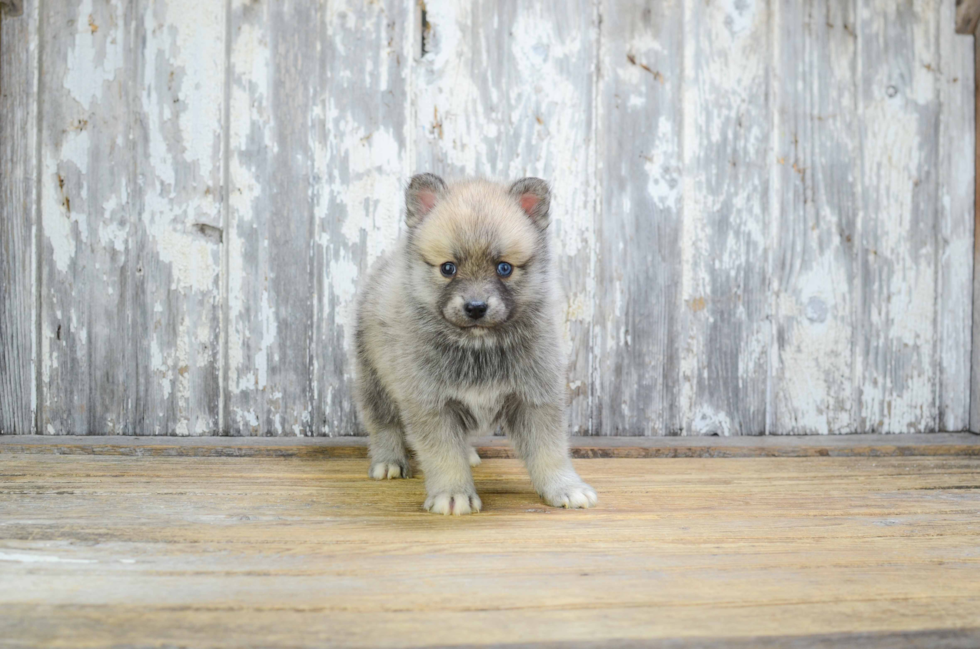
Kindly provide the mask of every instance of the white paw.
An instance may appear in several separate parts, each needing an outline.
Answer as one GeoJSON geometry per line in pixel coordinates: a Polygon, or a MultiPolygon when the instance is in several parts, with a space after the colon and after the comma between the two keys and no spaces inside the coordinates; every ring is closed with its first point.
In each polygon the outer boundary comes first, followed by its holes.
{"type": "Polygon", "coordinates": [[[372,463],[369,471],[369,475],[372,479],[379,480],[405,478],[409,478],[411,473],[407,463],[403,463],[392,461],[372,463]]]}
{"type": "Polygon", "coordinates": [[[597,504],[597,495],[594,489],[584,482],[578,482],[561,486],[547,491],[543,496],[546,503],[554,507],[573,508],[590,508],[597,504]]]}
{"type": "Polygon", "coordinates": [[[423,506],[426,511],[438,514],[459,516],[472,513],[481,511],[482,503],[479,497],[475,492],[467,493],[448,493],[444,492],[429,495],[423,506]]]}
{"type": "Polygon", "coordinates": [[[475,448],[470,447],[469,452],[469,456],[468,460],[471,467],[477,466],[481,464],[481,460],[475,448]]]}

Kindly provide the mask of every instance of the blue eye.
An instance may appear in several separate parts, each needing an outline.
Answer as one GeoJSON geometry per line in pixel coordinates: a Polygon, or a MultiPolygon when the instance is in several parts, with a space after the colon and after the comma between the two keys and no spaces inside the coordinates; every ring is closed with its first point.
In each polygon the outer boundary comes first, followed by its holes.
{"type": "Polygon", "coordinates": [[[440,266],[440,270],[443,276],[447,277],[452,277],[456,274],[457,270],[456,265],[452,262],[445,262],[440,266]]]}
{"type": "Polygon", "coordinates": [[[497,272],[499,276],[504,277],[509,277],[512,273],[513,269],[512,265],[506,262],[500,262],[497,266],[497,272]]]}

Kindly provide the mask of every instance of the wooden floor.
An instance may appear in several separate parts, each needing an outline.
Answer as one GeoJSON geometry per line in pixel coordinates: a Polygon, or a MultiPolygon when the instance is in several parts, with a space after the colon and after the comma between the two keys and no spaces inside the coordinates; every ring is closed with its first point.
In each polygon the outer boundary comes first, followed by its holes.
{"type": "Polygon", "coordinates": [[[461,519],[421,513],[422,480],[370,482],[364,459],[303,457],[178,457],[0,452],[0,647],[179,647],[420,646],[675,647],[980,647],[980,456],[620,459],[578,459],[578,470],[600,493],[599,508],[572,512],[545,507],[538,499],[518,461],[490,458],[474,471],[485,512],[461,519]]]}

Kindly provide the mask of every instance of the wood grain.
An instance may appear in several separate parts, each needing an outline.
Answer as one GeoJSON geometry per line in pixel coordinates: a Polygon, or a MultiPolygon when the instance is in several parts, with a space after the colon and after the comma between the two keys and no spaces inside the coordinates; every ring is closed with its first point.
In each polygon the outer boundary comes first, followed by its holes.
{"type": "MultiPolygon", "coordinates": [[[[980,437],[965,432],[895,435],[802,436],[680,437],[627,437],[589,436],[571,437],[571,456],[578,458],[646,458],[851,457],[976,456],[980,456],[980,437]]],[[[338,437],[159,437],[91,436],[72,437],[39,435],[0,438],[0,453],[25,453],[71,455],[111,455],[181,457],[266,457],[367,458],[367,442],[366,438],[338,437]]],[[[508,440],[500,437],[484,437],[473,441],[482,458],[514,459],[515,455],[508,440]]]]}
{"type": "Polygon", "coordinates": [[[970,392],[964,388],[971,373],[971,356],[963,351],[972,348],[972,323],[973,303],[964,300],[962,296],[971,294],[974,269],[976,174],[975,112],[977,104],[971,39],[945,35],[955,9],[953,0],[942,0],[940,7],[939,72],[936,76],[940,100],[938,203],[941,207],[937,226],[939,246],[937,321],[939,342],[938,429],[946,431],[970,430],[970,392]]]}
{"type": "MultiPolygon", "coordinates": [[[[974,308],[972,315],[972,348],[970,396],[970,428],[972,432],[980,433],[980,309],[974,308]]],[[[972,300],[973,304],[980,304],[980,178],[975,183],[975,205],[974,214],[973,285],[972,300]]],[[[974,161],[976,173],[980,174],[980,72],[980,39],[974,36],[975,104],[975,118],[974,161]]]]}
{"type": "Polygon", "coordinates": [[[414,67],[414,140],[416,169],[454,177],[481,175],[505,181],[533,175],[548,180],[552,190],[552,246],[556,254],[565,302],[564,324],[566,347],[569,354],[569,427],[575,434],[590,431],[592,402],[590,373],[594,354],[591,337],[596,284],[592,270],[595,239],[594,78],[597,32],[591,1],[525,4],[514,0],[488,3],[426,0],[425,54],[414,67]]]}
{"type": "Polygon", "coordinates": [[[42,416],[38,429],[51,433],[199,434],[215,430],[218,422],[220,301],[222,80],[224,72],[223,10],[212,2],[203,9],[179,0],[152,6],[133,0],[118,4],[57,0],[44,4],[41,29],[45,73],[40,77],[44,108],[39,119],[42,158],[39,174],[42,228],[41,357],[42,416]]]}
{"type": "Polygon", "coordinates": [[[675,418],[666,428],[692,434],[762,434],[766,429],[771,326],[769,322],[767,244],[771,215],[769,200],[770,115],[768,100],[771,36],[768,4],[728,0],[720,2],[684,2],[684,36],[682,149],[683,163],[683,219],[678,253],[681,259],[679,332],[673,343],[680,345],[679,371],[670,377],[671,399],[679,403],[675,418]]]}
{"type": "Polygon", "coordinates": [[[6,11],[0,18],[0,152],[0,434],[29,434],[35,432],[37,397],[36,389],[37,257],[36,241],[37,111],[38,59],[40,50],[37,39],[38,13],[36,0],[28,0],[26,7],[17,17],[6,11]]]}
{"type": "Polygon", "coordinates": [[[322,4],[299,1],[262,3],[234,0],[231,4],[230,98],[229,199],[227,255],[227,364],[224,431],[257,435],[311,428],[313,422],[316,300],[316,242],[317,220],[312,200],[316,186],[316,142],[313,136],[313,116],[322,110],[323,89],[317,53],[323,44],[322,4]]]}
{"type": "Polygon", "coordinates": [[[858,59],[861,76],[858,83],[859,126],[862,144],[859,176],[862,192],[857,225],[856,326],[859,336],[854,380],[859,392],[859,429],[865,432],[917,432],[937,429],[937,409],[921,407],[936,401],[938,375],[936,318],[925,315],[936,311],[936,281],[939,256],[934,208],[937,203],[939,127],[937,66],[939,59],[938,1],[904,4],[883,0],[872,4],[874,11],[861,11],[856,28],[860,44],[858,59]]]}
{"type": "Polygon", "coordinates": [[[349,329],[358,280],[399,234],[403,184],[414,171],[499,177],[542,176],[554,185],[553,236],[565,299],[571,433],[598,435],[729,435],[980,430],[980,332],[970,321],[980,289],[972,274],[975,117],[969,111],[974,74],[968,39],[954,37],[955,0],[833,2],[822,0],[523,3],[392,0],[364,3],[230,0],[198,11],[186,0],[52,0],[3,22],[0,215],[0,433],[346,435],[359,433],[350,395],[349,329]]]}
{"type": "Polygon", "coordinates": [[[593,432],[609,435],[674,435],[684,429],[682,414],[678,412],[679,371],[681,293],[682,259],[680,255],[684,194],[682,149],[684,20],[683,3],[601,2],[600,79],[597,108],[598,157],[604,162],[598,168],[596,285],[595,332],[591,343],[595,346],[593,432]]]}
{"type": "Polygon", "coordinates": [[[304,2],[263,4],[232,2],[230,226],[228,248],[228,386],[225,430],[233,434],[308,434],[349,435],[357,432],[350,390],[351,370],[347,365],[356,281],[394,239],[399,229],[402,185],[408,175],[406,133],[409,111],[406,84],[413,40],[409,34],[414,15],[410,2],[396,1],[350,6],[304,2]]]}
{"type": "Polygon", "coordinates": [[[910,646],[902,638],[944,641],[975,639],[980,580],[975,540],[980,530],[979,458],[898,458],[602,460],[579,461],[578,469],[600,491],[600,507],[583,512],[541,506],[517,460],[488,460],[474,472],[486,511],[470,518],[448,519],[420,512],[421,480],[370,482],[360,460],[312,461],[300,458],[176,458],[70,457],[0,454],[0,579],[0,637],[11,646],[299,646],[402,647],[551,643],[555,646],[594,646],[611,641],[675,647],[718,646],[722,638],[746,647],[781,639],[794,646],[827,646],[828,637],[855,638],[855,646],[910,646]]]}
{"type": "Polygon", "coordinates": [[[402,225],[403,189],[413,170],[410,149],[412,105],[409,95],[410,76],[418,40],[415,28],[415,3],[410,0],[388,0],[384,2],[326,4],[325,35],[320,54],[320,78],[324,93],[314,113],[314,135],[318,144],[313,206],[317,218],[315,356],[313,433],[319,435],[361,435],[352,400],[353,370],[347,359],[352,358],[354,306],[358,278],[363,277],[373,262],[391,247],[402,225]],[[351,57],[359,60],[352,74],[351,57]]]}
{"type": "Polygon", "coordinates": [[[861,430],[856,402],[858,386],[854,383],[855,353],[857,348],[856,317],[859,194],[856,184],[861,147],[857,85],[859,75],[856,8],[852,4],[820,0],[806,3],[779,2],[774,5],[775,36],[773,81],[775,158],[772,162],[776,216],[773,232],[773,310],[775,318],[773,349],[771,432],[783,434],[843,433],[861,430]]]}

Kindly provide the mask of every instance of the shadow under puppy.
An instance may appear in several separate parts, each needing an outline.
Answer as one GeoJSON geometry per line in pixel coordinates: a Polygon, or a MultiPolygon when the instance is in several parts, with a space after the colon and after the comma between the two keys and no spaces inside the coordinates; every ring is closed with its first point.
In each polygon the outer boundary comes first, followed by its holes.
{"type": "Polygon", "coordinates": [[[526,464],[534,487],[548,505],[576,508],[592,507],[598,500],[595,491],[581,480],[569,461],[565,414],[565,362],[561,348],[558,296],[547,235],[550,195],[546,182],[535,178],[520,179],[509,188],[480,179],[448,184],[432,173],[414,176],[406,192],[407,230],[390,253],[374,265],[358,300],[356,340],[357,404],[361,421],[370,434],[371,478],[410,478],[409,448],[415,453],[425,477],[427,496],[423,508],[434,513],[459,515],[481,511],[470,468],[480,462],[468,439],[502,426],[526,464]]]}

